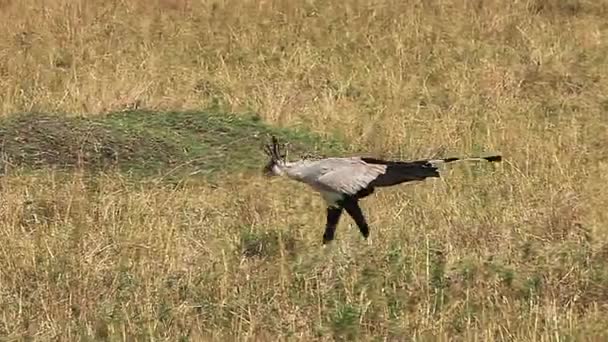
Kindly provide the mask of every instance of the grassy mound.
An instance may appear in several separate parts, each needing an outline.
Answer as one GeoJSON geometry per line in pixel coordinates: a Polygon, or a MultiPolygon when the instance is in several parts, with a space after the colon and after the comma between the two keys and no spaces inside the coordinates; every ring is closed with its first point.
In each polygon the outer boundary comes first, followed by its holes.
{"type": "Polygon", "coordinates": [[[290,144],[290,154],[315,153],[323,154],[343,150],[343,145],[336,140],[327,141],[312,133],[299,129],[287,129],[272,127],[264,123],[256,115],[237,115],[210,111],[192,112],[156,112],[132,111],[109,114],[96,118],[80,118],[34,113],[15,115],[0,121],[0,139],[3,158],[8,166],[28,169],[55,168],[63,170],[78,168],[93,172],[111,170],[118,170],[135,177],[158,176],[209,175],[214,173],[253,170],[262,168],[267,159],[261,147],[268,134],[274,134],[290,144]]]}

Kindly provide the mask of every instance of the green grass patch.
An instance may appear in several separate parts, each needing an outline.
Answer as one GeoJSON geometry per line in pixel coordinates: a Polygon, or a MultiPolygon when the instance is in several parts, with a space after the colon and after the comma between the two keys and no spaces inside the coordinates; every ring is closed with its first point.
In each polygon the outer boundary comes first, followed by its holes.
{"type": "Polygon", "coordinates": [[[261,146],[268,138],[268,134],[274,134],[284,142],[289,143],[290,156],[307,153],[320,154],[334,153],[344,150],[344,144],[335,139],[327,139],[301,128],[283,128],[273,127],[265,123],[256,115],[246,114],[239,115],[211,110],[206,111],[172,112],[135,111],[114,113],[92,118],[82,118],[36,113],[17,114],[0,121],[0,146],[5,167],[32,170],[51,168],[65,170],[77,168],[93,172],[115,170],[130,176],[171,178],[198,175],[208,176],[220,172],[235,172],[261,169],[267,161],[261,146]]]}

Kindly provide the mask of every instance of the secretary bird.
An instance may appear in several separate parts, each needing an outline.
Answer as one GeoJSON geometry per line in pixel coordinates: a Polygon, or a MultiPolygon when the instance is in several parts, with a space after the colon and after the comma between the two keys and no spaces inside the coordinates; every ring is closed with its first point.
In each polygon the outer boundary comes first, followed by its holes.
{"type": "Polygon", "coordinates": [[[344,209],[355,222],[364,238],[367,239],[369,235],[369,226],[359,205],[359,200],[372,194],[376,188],[391,186],[413,181],[420,181],[432,177],[440,177],[437,166],[440,164],[458,161],[479,161],[500,162],[503,158],[499,155],[480,157],[458,157],[409,161],[391,161],[365,157],[338,157],[319,159],[306,159],[295,161],[286,161],[286,155],[279,145],[276,137],[272,135],[272,143],[264,145],[264,151],[270,158],[263,171],[265,176],[286,176],[291,179],[307,184],[320,194],[327,204],[327,213],[325,231],[323,235],[323,245],[334,239],[336,227],[344,209]]]}

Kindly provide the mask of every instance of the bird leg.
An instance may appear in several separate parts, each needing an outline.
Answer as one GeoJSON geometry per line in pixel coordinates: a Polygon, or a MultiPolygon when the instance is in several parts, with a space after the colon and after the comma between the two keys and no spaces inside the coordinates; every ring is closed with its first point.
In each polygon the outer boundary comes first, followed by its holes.
{"type": "Polygon", "coordinates": [[[369,235],[369,227],[356,198],[349,198],[343,201],[343,207],[347,212],[353,219],[357,225],[363,237],[367,239],[369,235]]]}
{"type": "Polygon", "coordinates": [[[336,227],[340,219],[343,209],[340,207],[335,207],[329,206],[331,207],[327,207],[327,219],[325,231],[323,237],[323,244],[326,244],[334,239],[336,227]]]}

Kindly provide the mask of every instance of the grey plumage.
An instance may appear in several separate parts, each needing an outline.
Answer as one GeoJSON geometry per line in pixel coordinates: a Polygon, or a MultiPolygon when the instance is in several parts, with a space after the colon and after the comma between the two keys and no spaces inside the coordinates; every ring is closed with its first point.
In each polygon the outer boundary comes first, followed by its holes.
{"type": "Polygon", "coordinates": [[[336,226],[343,209],[355,220],[363,236],[367,238],[369,234],[369,228],[358,204],[359,200],[370,195],[379,187],[385,187],[413,181],[419,181],[432,177],[440,177],[438,166],[443,163],[458,161],[483,161],[498,162],[502,160],[501,156],[497,155],[487,157],[469,158],[454,158],[432,159],[412,161],[388,161],[374,158],[356,157],[337,157],[314,160],[305,159],[291,162],[287,161],[276,138],[272,136],[272,143],[265,146],[265,152],[271,158],[263,172],[268,176],[276,175],[281,176],[286,176],[291,179],[305,183],[321,194],[327,205],[327,220],[323,243],[333,240],[336,226]]]}

